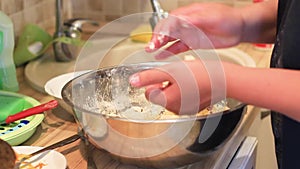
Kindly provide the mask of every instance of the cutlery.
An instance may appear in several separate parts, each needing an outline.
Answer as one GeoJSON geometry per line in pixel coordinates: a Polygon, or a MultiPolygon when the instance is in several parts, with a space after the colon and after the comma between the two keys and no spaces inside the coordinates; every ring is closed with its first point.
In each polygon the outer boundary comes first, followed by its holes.
{"type": "Polygon", "coordinates": [[[54,100],[52,100],[48,102],[37,106],[35,106],[31,108],[24,110],[13,115],[9,115],[4,121],[0,122],[0,124],[8,124],[13,122],[24,118],[30,116],[41,113],[43,112],[54,108],[57,107],[58,103],[58,101],[54,100]]]}
{"type": "Polygon", "coordinates": [[[14,169],[18,169],[23,168],[26,164],[21,165],[23,164],[22,163],[34,156],[49,150],[53,150],[53,149],[67,145],[73,142],[74,142],[80,138],[82,137],[78,134],[76,134],[74,135],[69,137],[63,140],[59,141],[58,142],[46,147],[41,149],[37,151],[27,155],[21,159],[17,161],[16,161],[14,169]]]}

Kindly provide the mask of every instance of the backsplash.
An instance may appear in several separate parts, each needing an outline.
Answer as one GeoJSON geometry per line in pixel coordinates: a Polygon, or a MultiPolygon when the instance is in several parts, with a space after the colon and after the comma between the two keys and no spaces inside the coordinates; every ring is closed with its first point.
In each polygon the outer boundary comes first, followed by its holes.
{"type": "MultiPolygon", "coordinates": [[[[87,17],[95,20],[106,21],[111,21],[117,18],[130,14],[144,12],[153,12],[150,4],[150,0],[83,0],[72,0],[73,16],[76,17],[87,17]]],[[[239,6],[248,4],[253,2],[251,0],[160,0],[161,5],[164,10],[169,11],[185,5],[190,4],[196,2],[219,2],[234,6],[239,6]]]]}
{"type": "MultiPolygon", "coordinates": [[[[64,19],[73,18],[71,17],[89,18],[94,20],[103,21],[111,21],[120,17],[135,13],[146,12],[152,12],[151,6],[149,0],[62,0],[63,4],[64,19]]],[[[55,4],[56,0],[0,0],[0,9],[9,16],[10,16],[13,21],[14,25],[14,31],[17,38],[20,34],[24,26],[29,23],[34,23],[45,29],[53,28],[55,25],[55,4]]],[[[169,11],[188,4],[196,2],[221,2],[226,4],[235,6],[239,6],[251,3],[253,0],[160,0],[161,5],[164,10],[169,11]]]]}
{"type": "MultiPolygon", "coordinates": [[[[18,37],[22,31],[23,27],[27,24],[30,23],[34,23],[45,29],[50,28],[55,26],[55,0],[0,0],[0,9],[5,13],[13,20],[15,36],[18,37]]],[[[64,14],[64,18],[69,18],[73,15],[72,14],[71,0],[63,0],[64,14]]]]}

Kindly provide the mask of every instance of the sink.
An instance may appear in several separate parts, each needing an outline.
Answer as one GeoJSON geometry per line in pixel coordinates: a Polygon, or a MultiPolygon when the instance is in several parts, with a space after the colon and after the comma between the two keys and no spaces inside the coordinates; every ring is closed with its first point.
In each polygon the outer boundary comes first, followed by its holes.
{"type": "Polygon", "coordinates": [[[44,88],[45,83],[52,78],[65,73],[71,72],[75,61],[69,62],[56,62],[53,55],[49,54],[47,54],[40,57],[40,58],[30,62],[26,65],[24,72],[26,81],[30,84],[29,85],[35,89],[40,92],[45,93],[44,88]]]}
{"type": "MultiPolygon", "coordinates": [[[[55,61],[53,54],[50,53],[46,54],[39,58],[28,63],[25,69],[25,77],[29,84],[35,89],[41,92],[45,93],[44,86],[49,80],[57,76],[75,71],[90,70],[96,69],[102,67],[107,67],[116,65],[120,64],[133,63],[138,63],[151,61],[155,61],[154,57],[155,53],[147,53],[144,51],[145,43],[140,43],[131,41],[131,39],[122,37],[107,37],[90,40],[88,41],[83,49],[79,54],[77,59],[69,62],[59,62],[55,61]]],[[[254,61],[249,55],[238,49],[233,47],[234,48],[219,49],[215,50],[222,60],[228,61],[234,63],[245,66],[252,67],[256,66],[254,61]]],[[[171,57],[165,61],[173,61],[179,58],[177,57],[171,57]]],[[[186,56],[185,52],[178,57],[186,56]]]]}
{"type": "MultiPolygon", "coordinates": [[[[73,72],[75,71],[75,67],[77,60],[73,60],[69,62],[57,62],[54,57],[53,52],[49,52],[40,57],[39,58],[32,61],[27,64],[24,71],[26,81],[35,89],[40,92],[45,93],[44,86],[46,82],[55,77],[63,74],[73,72]]],[[[99,45],[99,47],[97,47],[97,51],[89,51],[94,53],[95,54],[100,55],[102,56],[108,47],[107,44],[109,44],[113,42],[119,38],[106,38],[104,39],[94,40],[93,43],[95,45],[99,45]]],[[[90,57],[86,57],[87,61],[84,62],[86,62],[90,61],[93,62],[97,57],[93,58],[93,56],[91,53],[90,57]]],[[[84,59],[77,59],[81,61],[82,63],[84,59]]],[[[141,45],[140,43],[139,46],[141,45]]]]}

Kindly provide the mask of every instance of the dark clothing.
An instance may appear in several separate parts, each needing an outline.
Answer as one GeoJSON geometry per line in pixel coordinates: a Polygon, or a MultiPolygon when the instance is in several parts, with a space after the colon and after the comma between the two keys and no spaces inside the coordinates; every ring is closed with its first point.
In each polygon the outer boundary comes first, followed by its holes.
{"type": "MultiPolygon", "coordinates": [[[[271,63],[271,67],[285,68],[290,69],[300,69],[300,0],[279,0],[278,9],[277,36],[272,56],[271,63]]],[[[300,168],[300,123],[281,114],[272,111],[272,125],[275,141],[277,161],[279,169],[295,169],[300,168]]],[[[295,91],[295,94],[298,94],[297,91],[295,91]]]]}

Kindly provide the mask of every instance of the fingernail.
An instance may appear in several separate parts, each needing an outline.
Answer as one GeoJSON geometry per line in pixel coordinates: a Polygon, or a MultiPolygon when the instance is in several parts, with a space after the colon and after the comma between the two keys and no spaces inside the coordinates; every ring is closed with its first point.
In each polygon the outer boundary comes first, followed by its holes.
{"type": "Polygon", "coordinates": [[[146,50],[149,51],[153,51],[155,49],[155,45],[154,42],[150,41],[147,46],[146,50]]]}
{"type": "Polygon", "coordinates": [[[140,78],[138,74],[132,74],[134,75],[130,76],[129,81],[130,84],[134,87],[138,87],[140,84],[140,78]]]}

